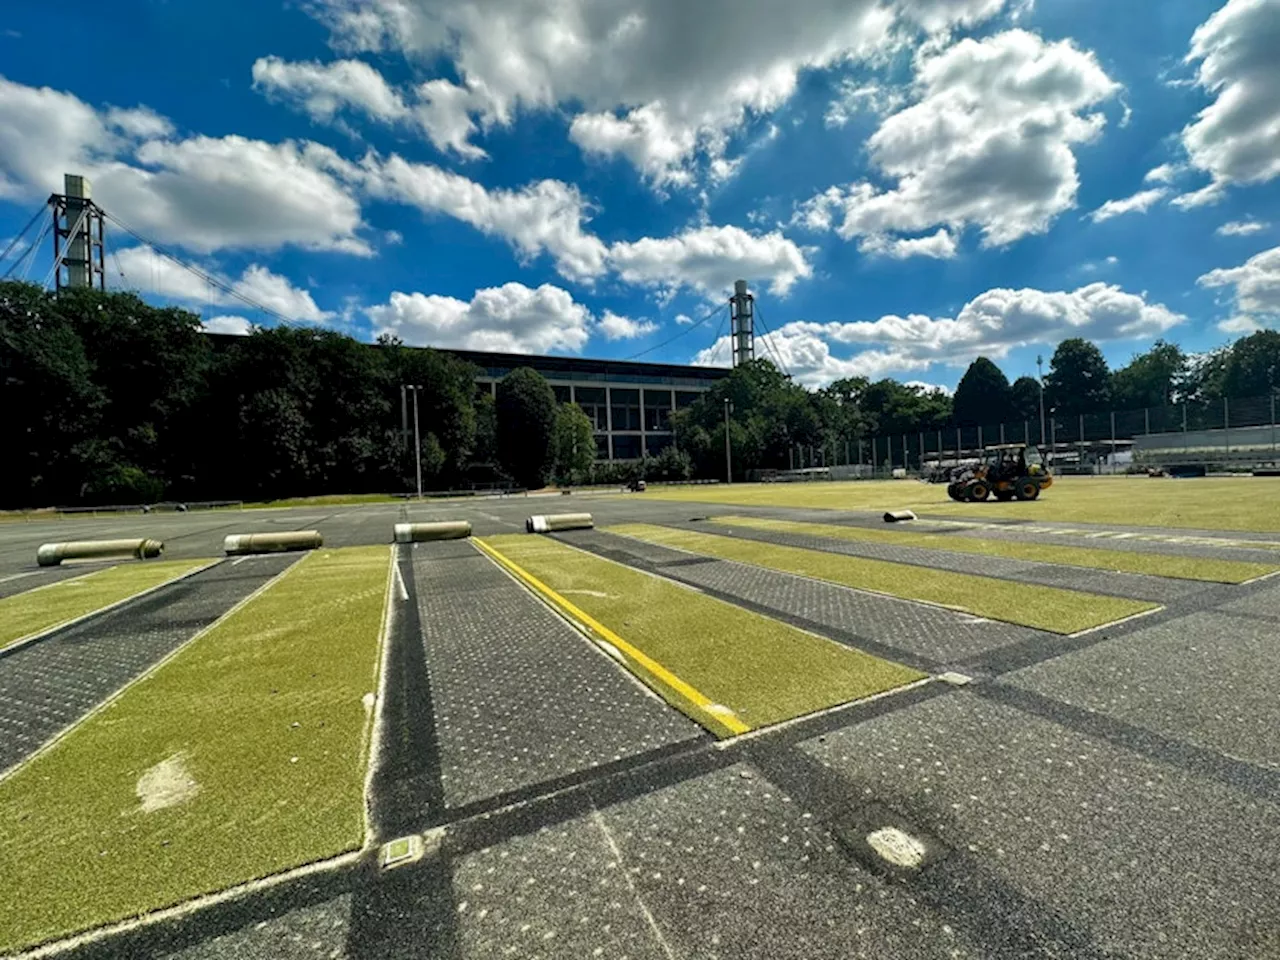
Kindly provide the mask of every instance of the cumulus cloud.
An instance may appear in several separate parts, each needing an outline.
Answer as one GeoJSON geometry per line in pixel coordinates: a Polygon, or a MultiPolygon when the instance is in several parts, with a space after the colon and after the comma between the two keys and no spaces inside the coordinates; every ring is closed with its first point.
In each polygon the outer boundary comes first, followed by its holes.
{"type": "Polygon", "coordinates": [[[1090,215],[1094,223],[1100,223],[1118,216],[1130,213],[1143,213],[1166,195],[1168,191],[1164,188],[1153,188],[1138,192],[1126,198],[1107,201],[1090,215]]]}
{"type": "Polygon", "coordinates": [[[731,136],[751,117],[770,113],[792,98],[801,72],[874,57],[901,42],[900,29],[944,30],[954,25],[974,25],[999,12],[1005,0],[808,0],[800,17],[795,8],[772,0],[707,0],[674,8],[667,0],[564,0],[550,5],[542,0],[317,0],[313,7],[332,30],[334,45],[344,51],[396,52],[432,68],[447,59],[457,80],[437,89],[453,106],[452,123],[475,122],[480,127],[509,124],[520,111],[568,106],[575,112],[570,135],[588,153],[626,157],[656,186],[689,181],[700,154],[709,162],[724,154],[731,136]]]}
{"type": "Polygon", "coordinates": [[[1246,236],[1263,231],[1269,227],[1268,223],[1250,219],[1239,221],[1231,221],[1220,226],[1215,232],[1219,236],[1246,236]]]}
{"type": "Polygon", "coordinates": [[[729,289],[736,279],[747,278],[758,284],[767,283],[771,292],[780,296],[786,294],[797,281],[813,275],[804,250],[778,231],[756,236],[736,226],[704,226],[663,239],[645,238],[637,241],[616,243],[609,250],[609,262],[622,280],[633,284],[656,287],[672,293],[683,286],[705,294],[721,293],[729,289]]]}
{"type": "Polygon", "coordinates": [[[331,319],[335,314],[320,309],[308,291],[296,287],[286,278],[258,264],[250,265],[237,280],[225,277],[212,270],[204,270],[218,282],[212,284],[146,245],[126,248],[113,255],[112,266],[123,274],[125,284],[131,289],[152,293],[167,299],[183,301],[193,305],[228,306],[244,306],[244,299],[248,299],[291,321],[318,323],[331,319]]]}
{"type": "Polygon", "coordinates": [[[1252,257],[1240,266],[1232,268],[1221,268],[1210,271],[1198,279],[1199,285],[1210,288],[1230,288],[1236,309],[1240,315],[1252,318],[1259,317],[1280,318],[1280,247],[1274,247],[1252,257]]]}
{"type": "Polygon", "coordinates": [[[473,180],[429,164],[411,163],[395,154],[384,161],[371,153],[363,162],[360,175],[365,189],[373,196],[408,203],[429,214],[443,214],[462,220],[484,233],[499,236],[509,242],[523,258],[531,259],[545,252],[554,257],[558,271],[569,279],[588,280],[605,272],[606,246],[584,228],[589,217],[586,203],[575,187],[556,180],[544,180],[516,190],[487,188],[473,180]]]}
{"type": "Polygon", "coordinates": [[[1280,3],[1275,0],[1229,0],[1193,33],[1187,63],[1198,63],[1196,82],[1216,98],[1182,132],[1182,140],[1192,166],[1210,175],[1215,191],[1197,195],[1201,202],[1184,204],[1190,206],[1217,201],[1225,185],[1260,183],[1280,176],[1280,55],[1280,3]]]}
{"type": "Polygon", "coordinates": [[[955,239],[945,228],[941,228],[934,234],[917,238],[892,238],[881,235],[873,235],[863,238],[858,248],[863,252],[870,254],[882,254],[895,259],[906,259],[916,256],[923,256],[938,259],[951,259],[957,254],[957,244],[955,239]]]}
{"type": "Polygon", "coordinates": [[[393,334],[408,344],[508,352],[543,354],[555,350],[579,352],[588,341],[595,321],[591,312],[567,291],[547,283],[535,289],[513,281],[500,287],[477,290],[470,302],[447,296],[394,292],[387,303],[365,309],[378,334],[393,334]]]}
{"type": "Polygon", "coordinates": [[[606,340],[636,339],[654,332],[658,329],[657,324],[647,320],[634,320],[606,310],[603,315],[598,325],[598,329],[606,340]]]}
{"type": "MultiPolygon", "coordinates": [[[[1069,337],[1083,337],[1097,341],[1141,339],[1160,335],[1187,319],[1165,307],[1106,283],[1094,283],[1072,291],[1049,292],[1032,289],[991,289],[968,302],[955,317],[932,318],[924,315],[886,316],[874,321],[828,322],[793,321],[778,329],[770,343],[796,378],[809,385],[821,385],[839,377],[859,375],[873,378],[919,370],[939,362],[963,366],[979,355],[1000,358],[1019,346],[1053,343],[1069,337]],[[840,349],[854,348],[857,352],[837,354],[840,349]]],[[[727,361],[728,337],[697,355],[694,362],[721,366],[727,361]]],[[[757,355],[768,354],[757,346],[757,355]]]]}
{"type": "Polygon", "coordinates": [[[1158,166],[1147,172],[1144,177],[1144,182],[1153,183],[1171,183],[1182,171],[1182,165],[1167,163],[1158,166]]]}
{"type": "Polygon", "coordinates": [[[211,333],[237,335],[244,336],[252,332],[252,324],[244,317],[227,315],[215,317],[203,322],[202,326],[205,331],[211,333]]]}
{"type": "Polygon", "coordinates": [[[361,60],[343,59],[328,63],[312,61],[288,62],[275,55],[257,59],[252,68],[254,88],[271,98],[299,109],[318,122],[331,123],[345,110],[384,124],[413,126],[422,130],[437,148],[443,151],[451,150],[464,157],[474,159],[486,156],[485,152],[467,141],[476,128],[467,114],[469,101],[465,92],[446,81],[432,81],[422,84],[408,97],[392,87],[376,69],[361,60]]]}
{"type": "Polygon", "coordinates": [[[1245,315],[1237,315],[1217,323],[1216,328],[1221,332],[1238,335],[1247,335],[1263,329],[1261,324],[1251,316],[1245,315]]]}
{"type": "Polygon", "coordinates": [[[233,246],[271,250],[287,245],[368,255],[371,251],[357,233],[363,228],[360,206],[351,189],[334,174],[339,164],[332,151],[318,145],[289,142],[273,144],[236,136],[171,139],[169,122],[145,108],[97,110],[72,95],[47,88],[29,87],[0,78],[0,198],[27,200],[61,191],[63,172],[81,172],[91,179],[94,198],[111,212],[152,238],[204,253],[233,246]]]}
{"type": "Polygon", "coordinates": [[[1105,117],[1094,109],[1120,91],[1091,53],[1080,50],[1069,41],[1049,43],[1027,31],[1013,30],[979,40],[969,39],[917,57],[912,104],[887,117],[867,143],[871,163],[893,186],[885,190],[867,181],[829,188],[799,207],[794,222],[815,230],[835,229],[842,238],[920,232],[942,224],[954,233],[971,224],[981,230],[985,246],[998,246],[1047,229],[1056,216],[1074,205],[1079,180],[1073,147],[1095,140],[1105,125],[1105,117]]]}

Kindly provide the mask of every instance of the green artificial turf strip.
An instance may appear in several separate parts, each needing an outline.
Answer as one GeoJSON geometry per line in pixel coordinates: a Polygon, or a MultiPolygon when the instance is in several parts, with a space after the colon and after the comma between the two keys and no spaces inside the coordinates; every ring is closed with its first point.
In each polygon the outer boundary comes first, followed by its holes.
{"type": "Polygon", "coordinates": [[[1138,477],[1067,477],[1060,477],[1035,501],[960,503],[948,499],[944,484],[925,484],[910,480],[700,485],[683,487],[653,487],[644,495],[648,498],[713,504],[854,510],[913,509],[916,513],[978,520],[1019,518],[1041,522],[1065,522],[1233,531],[1280,532],[1280,481],[1274,478],[1232,477],[1179,480],[1138,477]]]}
{"type": "Polygon", "coordinates": [[[1062,634],[1070,634],[1158,608],[1157,604],[951,572],[722,536],[643,524],[629,524],[607,528],[607,532],[630,536],[661,545],[819,579],[851,587],[953,607],[978,616],[1062,634]]]}
{"type": "Polygon", "coordinates": [[[886,691],[923,678],[921,673],[800,630],[774,620],[543,537],[508,535],[485,538],[485,542],[714,702],[725,705],[753,729],[886,691]]]}
{"type": "Polygon", "coordinates": [[[376,664],[389,567],[387,546],[321,551],[308,555],[273,585],[234,611],[155,672],[0,784],[0,879],[0,952],[102,925],[357,848],[363,845],[367,712],[361,698],[377,689],[376,664]],[[144,813],[136,792],[140,776],[175,755],[182,758],[199,790],[192,798],[167,808],[144,813]]]}
{"type": "Polygon", "coordinates": [[[85,576],[61,581],[0,600],[0,650],[23,638],[46,631],[157,586],[207,564],[209,560],[151,561],[132,562],[87,573],[85,576]]]}
{"type": "Polygon", "coordinates": [[[858,542],[885,543],[962,553],[976,554],[1164,577],[1225,583],[1239,583],[1277,571],[1280,566],[1218,559],[1096,549],[1049,543],[984,539],[895,529],[884,530],[753,517],[717,517],[713,522],[733,527],[833,538],[858,542]]]}

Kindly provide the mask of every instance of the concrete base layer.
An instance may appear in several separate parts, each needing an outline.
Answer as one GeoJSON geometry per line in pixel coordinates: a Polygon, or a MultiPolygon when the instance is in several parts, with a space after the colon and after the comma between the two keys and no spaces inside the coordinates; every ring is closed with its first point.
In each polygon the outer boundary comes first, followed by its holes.
{"type": "MultiPolygon", "coordinates": [[[[1068,956],[1217,960],[1275,955],[1280,948],[1280,901],[1275,896],[1276,851],[1280,849],[1280,807],[1216,782],[1094,739],[1054,723],[965,692],[931,701],[807,743],[803,749],[839,774],[851,798],[873,799],[922,825],[955,850],[980,858],[989,872],[982,884],[974,877],[970,896],[981,895],[983,885],[1007,891],[1003,898],[1025,915],[1060,919],[1060,938],[1077,943],[1068,956]]],[[[1002,927],[1027,921],[1015,912],[1002,918],[1002,927]]],[[[982,906],[957,899],[955,913],[982,906]]]]}
{"type": "Polygon", "coordinates": [[[293,557],[258,558],[236,565],[227,562],[165,587],[138,600],[60,631],[0,659],[0,770],[9,768],[219,617],[297,559],[293,557]]]}
{"type": "Polygon", "coordinates": [[[440,750],[441,777],[446,805],[456,807],[702,736],[700,729],[671,709],[470,544],[459,542],[413,545],[413,569],[440,750]]]}
{"type": "Polygon", "coordinates": [[[1280,700],[1275,681],[1280,669],[1276,622],[1202,611],[1137,631],[1008,675],[1005,680],[1027,690],[1280,772],[1280,700]]]}

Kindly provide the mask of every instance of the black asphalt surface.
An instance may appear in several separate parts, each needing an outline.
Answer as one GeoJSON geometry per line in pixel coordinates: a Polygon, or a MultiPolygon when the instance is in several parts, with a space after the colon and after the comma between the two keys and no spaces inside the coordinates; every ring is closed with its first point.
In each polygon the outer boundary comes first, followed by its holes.
{"type": "MultiPolygon", "coordinates": [[[[1109,593],[1157,598],[1162,610],[1071,639],[670,550],[595,531],[560,536],[567,543],[928,671],[957,670],[973,678],[965,687],[935,682],[717,744],[649,696],[607,658],[466,543],[398,548],[405,593],[396,599],[383,734],[371,802],[378,840],[423,833],[429,852],[417,863],[383,872],[371,857],[68,951],[77,957],[298,958],[442,957],[825,958],[1187,958],[1256,960],[1280,956],[1280,712],[1275,694],[1280,630],[1280,577],[1238,586],[1189,584],[1148,577],[1111,578],[1109,593]]],[[[642,495],[500,500],[0,525],[0,577],[28,571],[47,528],[83,536],[161,536],[171,557],[218,556],[223,535],[267,529],[320,529],[328,546],[390,542],[392,524],[402,520],[469,519],[478,534],[519,533],[528,514],[589,509],[601,525],[629,520],[682,526],[701,516],[744,513],[857,524],[875,522],[869,514],[725,508],[647,500],[642,495]]],[[[1103,547],[1251,559],[1268,551],[1069,535],[1060,541],[1103,547]]],[[[1061,570],[1020,562],[1011,579],[1046,583],[1061,570]]],[[[142,602],[120,609],[120,621],[145,634],[142,602]]],[[[885,558],[932,565],[930,555],[904,554],[885,558]]]]}

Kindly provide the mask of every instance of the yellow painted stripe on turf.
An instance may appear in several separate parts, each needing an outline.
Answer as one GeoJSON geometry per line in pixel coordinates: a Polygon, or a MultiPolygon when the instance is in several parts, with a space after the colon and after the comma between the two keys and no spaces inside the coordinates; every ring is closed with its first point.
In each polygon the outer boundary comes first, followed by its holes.
{"type": "Polygon", "coordinates": [[[546,599],[634,661],[661,683],[673,689],[705,713],[714,725],[726,728],[734,735],[749,732],[751,728],[731,712],[722,712],[711,709],[716,705],[706,696],[620,637],[615,633],[479,538],[473,538],[472,542],[488,556],[546,599]]]}

